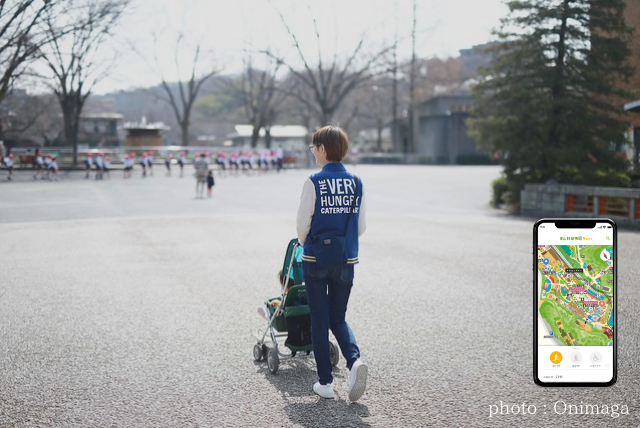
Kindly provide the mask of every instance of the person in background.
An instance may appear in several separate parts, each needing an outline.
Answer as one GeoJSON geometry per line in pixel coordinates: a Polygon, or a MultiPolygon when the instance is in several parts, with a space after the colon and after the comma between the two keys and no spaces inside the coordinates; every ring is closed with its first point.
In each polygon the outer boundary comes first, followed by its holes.
{"type": "Polygon", "coordinates": [[[147,169],[146,156],[146,152],[142,152],[141,154],[141,158],[140,162],[139,162],[142,168],[142,173],[141,177],[144,178],[147,176],[147,169]]]}
{"type": "Polygon", "coordinates": [[[110,178],[110,167],[111,159],[109,154],[108,153],[105,157],[103,164],[103,172],[106,176],[109,180],[110,178]]]}
{"type": "Polygon", "coordinates": [[[204,188],[206,180],[208,166],[205,157],[205,153],[201,153],[198,159],[196,159],[194,163],[196,180],[196,198],[203,198],[204,188]]]}
{"type": "Polygon", "coordinates": [[[147,154],[146,162],[150,177],[151,176],[153,176],[153,154],[150,150],[147,154]]]}
{"type": "Polygon", "coordinates": [[[207,185],[208,197],[211,198],[212,196],[212,190],[215,184],[213,173],[212,169],[208,171],[207,180],[207,185]]]}
{"type": "Polygon", "coordinates": [[[95,160],[95,165],[96,169],[95,180],[102,180],[103,178],[103,174],[104,162],[103,153],[99,152],[95,160]]]}
{"type": "Polygon", "coordinates": [[[123,178],[125,179],[129,178],[129,168],[130,158],[129,154],[127,154],[125,153],[123,157],[123,178]]]}
{"type": "Polygon", "coordinates": [[[35,160],[35,167],[36,171],[33,176],[34,180],[36,180],[39,178],[43,178],[43,174],[44,162],[42,155],[38,149],[37,154],[35,160]]]}
{"type": "Polygon", "coordinates": [[[44,161],[45,175],[47,176],[42,178],[45,179],[49,179],[51,175],[51,171],[50,171],[49,167],[52,161],[52,155],[49,153],[47,153],[45,157],[44,161]]]}
{"type": "Polygon", "coordinates": [[[216,162],[220,168],[222,172],[226,175],[227,167],[227,158],[224,152],[220,151],[217,154],[216,162]]]}
{"type": "Polygon", "coordinates": [[[185,165],[187,161],[184,150],[180,152],[180,158],[179,156],[178,162],[180,169],[180,177],[183,177],[184,175],[184,165],[185,165]]]}
{"type": "Polygon", "coordinates": [[[85,179],[89,179],[90,172],[93,166],[93,162],[92,153],[88,152],[90,153],[87,153],[84,161],[86,173],[85,175],[85,179]]]}
{"type": "Polygon", "coordinates": [[[166,175],[167,176],[171,176],[171,163],[174,157],[172,153],[170,153],[166,156],[165,161],[165,165],[167,170],[166,175]]]}
{"type": "Polygon", "coordinates": [[[49,171],[49,179],[50,181],[57,180],[58,168],[57,159],[54,155],[51,159],[51,162],[48,167],[49,171]]]}
{"type": "Polygon", "coordinates": [[[9,154],[8,156],[4,158],[4,162],[6,169],[7,167],[8,173],[7,180],[10,181],[12,180],[13,166],[14,168],[13,154],[9,154]]]}
{"type": "Polygon", "coordinates": [[[40,157],[40,148],[36,148],[33,159],[32,166],[35,170],[37,167],[37,162],[36,160],[39,155],[40,157]]]}
{"type": "Polygon", "coordinates": [[[281,146],[277,146],[279,147],[276,149],[277,167],[277,171],[279,172],[283,169],[284,157],[284,152],[281,146]]]}

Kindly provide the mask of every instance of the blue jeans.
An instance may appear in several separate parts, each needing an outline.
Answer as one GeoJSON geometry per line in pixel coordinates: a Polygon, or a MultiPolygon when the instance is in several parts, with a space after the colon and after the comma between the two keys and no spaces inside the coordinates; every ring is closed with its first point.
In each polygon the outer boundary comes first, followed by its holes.
{"type": "Polygon", "coordinates": [[[361,356],[352,331],[344,319],[350,294],[353,283],[354,265],[346,265],[330,269],[318,268],[317,263],[309,262],[303,262],[303,271],[311,317],[311,333],[314,356],[316,361],[319,381],[322,385],[330,384],[333,380],[329,346],[329,328],[338,342],[341,352],[347,363],[347,368],[351,369],[352,365],[361,356]]]}

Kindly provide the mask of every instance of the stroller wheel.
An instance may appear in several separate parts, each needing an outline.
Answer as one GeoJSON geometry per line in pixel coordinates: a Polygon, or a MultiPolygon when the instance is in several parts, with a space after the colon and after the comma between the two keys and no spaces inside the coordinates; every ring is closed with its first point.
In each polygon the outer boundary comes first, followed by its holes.
{"type": "Polygon", "coordinates": [[[261,348],[262,352],[262,360],[266,360],[268,355],[268,349],[269,349],[266,344],[263,344],[261,348]]]}
{"type": "Polygon", "coordinates": [[[330,348],[330,358],[332,366],[336,367],[338,365],[340,352],[338,346],[334,344],[335,343],[331,341],[329,342],[330,348]]]}
{"type": "Polygon", "coordinates": [[[270,348],[268,352],[267,360],[268,364],[268,367],[272,374],[276,374],[278,370],[279,366],[279,357],[277,353],[277,349],[273,348],[270,348]]]}
{"type": "Polygon", "coordinates": [[[296,357],[294,356],[298,353],[295,351],[291,351],[291,356],[294,357],[296,357]]]}
{"type": "Polygon", "coordinates": [[[253,356],[255,361],[258,362],[262,360],[263,358],[263,352],[262,348],[259,344],[255,344],[253,348],[253,356]]]}

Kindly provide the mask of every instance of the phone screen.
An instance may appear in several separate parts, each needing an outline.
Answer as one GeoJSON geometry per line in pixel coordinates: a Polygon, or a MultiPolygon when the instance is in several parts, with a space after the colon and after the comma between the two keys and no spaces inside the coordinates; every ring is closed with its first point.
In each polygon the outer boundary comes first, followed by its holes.
{"type": "Polygon", "coordinates": [[[616,290],[616,227],[613,221],[606,219],[572,221],[564,220],[539,220],[534,229],[534,379],[537,384],[545,386],[558,386],[574,384],[591,384],[595,386],[609,386],[616,382],[616,336],[615,332],[616,290]]]}

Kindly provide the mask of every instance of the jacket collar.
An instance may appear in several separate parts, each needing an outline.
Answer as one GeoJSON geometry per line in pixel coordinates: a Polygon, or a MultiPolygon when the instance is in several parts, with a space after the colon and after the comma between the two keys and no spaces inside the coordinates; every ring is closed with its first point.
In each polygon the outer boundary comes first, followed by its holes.
{"type": "Polygon", "coordinates": [[[341,162],[332,162],[323,166],[322,171],[331,171],[335,172],[336,171],[346,171],[345,167],[344,166],[341,162]]]}

